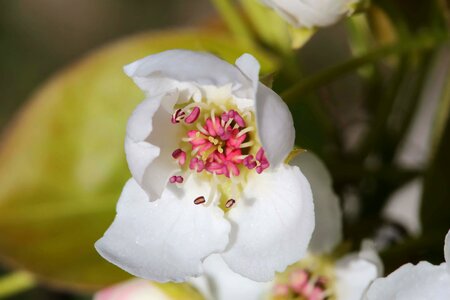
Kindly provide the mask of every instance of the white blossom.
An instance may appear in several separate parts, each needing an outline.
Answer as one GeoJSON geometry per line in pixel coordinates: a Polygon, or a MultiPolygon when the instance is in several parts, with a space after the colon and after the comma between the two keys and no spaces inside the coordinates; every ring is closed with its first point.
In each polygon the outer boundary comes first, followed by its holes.
{"type": "Polygon", "coordinates": [[[203,273],[203,261],[216,252],[232,271],[256,281],[270,281],[279,272],[305,255],[314,226],[314,212],[310,185],[298,167],[285,164],[284,160],[293,148],[295,134],[292,117],[286,105],[277,94],[259,82],[259,64],[251,55],[245,54],[238,59],[235,66],[207,53],[178,50],[173,50],[146,57],[125,67],[125,71],[146,94],[148,98],[138,106],[128,121],[125,150],[132,177],[125,186],[117,206],[117,216],[105,235],[96,244],[96,249],[106,259],[136,276],[157,281],[183,281],[203,273]]]}

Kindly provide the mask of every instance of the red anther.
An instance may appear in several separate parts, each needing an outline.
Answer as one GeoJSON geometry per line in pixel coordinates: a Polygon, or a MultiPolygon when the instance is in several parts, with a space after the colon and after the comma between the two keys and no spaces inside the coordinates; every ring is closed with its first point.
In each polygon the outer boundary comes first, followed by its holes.
{"type": "Polygon", "coordinates": [[[195,170],[196,164],[197,166],[198,159],[199,158],[195,157],[191,159],[189,165],[189,167],[191,170],[195,170]]]}
{"type": "Polygon", "coordinates": [[[235,114],[235,111],[234,110],[230,110],[228,113],[228,117],[230,118],[234,118],[235,114]]]}
{"type": "Polygon", "coordinates": [[[200,172],[204,170],[205,166],[204,162],[201,160],[199,160],[197,164],[197,172],[200,172]]]}
{"type": "Polygon", "coordinates": [[[183,150],[179,149],[175,149],[177,150],[173,151],[172,156],[173,158],[178,160],[178,162],[180,165],[184,165],[186,161],[186,154],[183,150]]]}
{"type": "Polygon", "coordinates": [[[241,127],[245,127],[245,122],[241,115],[238,112],[234,111],[234,116],[233,118],[236,123],[241,127]]]}
{"type": "Polygon", "coordinates": [[[194,204],[198,205],[202,204],[206,202],[205,198],[202,196],[200,196],[194,199],[194,204]]]}
{"type": "Polygon", "coordinates": [[[230,199],[226,202],[225,206],[226,208],[230,208],[234,205],[236,201],[234,199],[230,199]]]}
{"type": "Polygon", "coordinates": [[[174,150],[172,154],[172,156],[174,159],[178,159],[183,151],[184,150],[182,150],[178,148],[179,149],[174,150]]]}
{"type": "Polygon", "coordinates": [[[227,165],[228,168],[226,169],[230,170],[234,177],[235,176],[239,176],[240,172],[238,168],[234,163],[228,162],[227,165]]]}
{"type": "Polygon", "coordinates": [[[261,149],[260,147],[256,154],[256,159],[257,161],[261,161],[263,158],[264,154],[264,150],[261,146],[261,149]]]}
{"type": "Polygon", "coordinates": [[[179,121],[185,117],[185,113],[182,109],[178,109],[172,114],[171,121],[174,124],[181,122],[179,121]]]}
{"type": "Polygon", "coordinates": [[[253,155],[247,155],[243,160],[243,164],[246,166],[251,163],[254,159],[253,155]]]}
{"type": "Polygon", "coordinates": [[[227,122],[229,119],[229,117],[227,113],[225,112],[223,112],[221,116],[221,118],[223,122],[227,122]]]}
{"type": "Polygon", "coordinates": [[[176,182],[179,183],[183,183],[184,179],[182,176],[176,176],[176,182]]]}
{"type": "Polygon", "coordinates": [[[248,135],[244,134],[238,137],[239,131],[238,129],[233,129],[231,132],[231,136],[229,140],[227,142],[227,146],[230,147],[235,148],[239,148],[240,146],[245,140],[247,136],[248,135]]]}
{"type": "Polygon", "coordinates": [[[190,114],[184,119],[185,123],[190,124],[194,123],[198,118],[200,114],[200,108],[198,107],[194,107],[190,114]]]}
{"type": "Polygon", "coordinates": [[[174,183],[177,181],[177,176],[172,176],[171,178],[170,176],[169,182],[173,184],[174,183]]]}
{"type": "Polygon", "coordinates": [[[251,162],[246,165],[245,166],[249,169],[254,169],[257,165],[258,164],[254,161],[251,162]]]}

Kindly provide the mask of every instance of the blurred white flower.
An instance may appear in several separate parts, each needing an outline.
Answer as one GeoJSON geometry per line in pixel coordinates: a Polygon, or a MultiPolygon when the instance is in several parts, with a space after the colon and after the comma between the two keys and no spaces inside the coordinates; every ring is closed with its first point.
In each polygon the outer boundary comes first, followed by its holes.
{"type": "Polygon", "coordinates": [[[315,254],[328,253],[332,251],[342,240],[342,214],[338,197],[333,190],[331,175],[322,161],[314,154],[308,151],[298,155],[289,162],[290,165],[297,166],[301,169],[311,186],[313,197],[315,212],[315,217],[316,221],[314,230],[309,247],[309,251],[315,254]]]}
{"type": "Polygon", "coordinates": [[[104,289],[100,291],[94,295],[94,300],[170,300],[170,298],[162,291],[157,287],[153,285],[148,281],[139,279],[134,279],[129,281],[118,284],[104,289]]]}
{"type": "Polygon", "coordinates": [[[232,300],[236,299],[255,300],[267,299],[286,300],[295,299],[318,300],[330,299],[343,300],[360,300],[370,283],[382,274],[381,261],[370,242],[364,242],[362,250],[358,253],[352,253],[336,260],[332,256],[322,255],[310,255],[290,267],[284,272],[278,274],[273,282],[267,283],[254,282],[235,273],[230,270],[219,255],[212,255],[205,260],[205,277],[192,281],[211,300],[232,300]],[[208,284],[200,280],[206,280],[208,284]]]}
{"type": "Polygon", "coordinates": [[[444,253],[446,262],[439,265],[433,265],[427,262],[423,261],[415,265],[409,263],[404,265],[386,277],[375,280],[371,285],[364,298],[366,300],[390,299],[401,300],[423,300],[427,299],[440,300],[446,300],[450,299],[450,231],[445,238],[444,253]]]}
{"type": "Polygon", "coordinates": [[[125,67],[125,71],[147,95],[147,99],[137,107],[128,123],[125,147],[129,167],[133,177],[125,186],[117,206],[117,216],[103,238],[96,243],[97,250],[106,259],[136,276],[159,281],[183,281],[190,277],[202,274],[202,261],[213,253],[219,253],[227,265],[235,272],[256,281],[270,281],[276,271],[281,271],[304,256],[314,227],[314,211],[310,186],[298,167],[286,165],[284,160],[293,148],[295,133],[291,114],[279,96],[258,81],[259,64],[251,55],[245,54],[238,59],[235,66],[207,53],[178,50],[171,50],[144,58],[125,67]]]}
{"type": "Polygon", "coordinates": [[[335,23],[346,14],[352,14],[358,1],[360,0],[261,0],[261,2],[272,8],[292,25],[295,27],[304,28],[323,27],[331,25],[335,23]]]}

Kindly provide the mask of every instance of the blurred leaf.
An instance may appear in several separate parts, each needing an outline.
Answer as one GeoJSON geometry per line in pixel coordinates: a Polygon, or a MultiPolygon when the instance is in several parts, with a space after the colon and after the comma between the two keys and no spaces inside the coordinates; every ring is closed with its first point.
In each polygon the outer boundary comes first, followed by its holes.
{"type": "Polygon", "coordinates": [[[91,290],[128,278],[128,274],[103,260],[94,250],[93,245],[113,220],[115,213],[115,205],[124,183],[130,175],[126,165],[123,144],[127,119],[134,108],[144,97],[138,88],[122,72],[123,65],[149,54],[173,48],[180,48],[210,51],[231,62],[244,52],[251,52],[262,63],[262,73],[274,72],[276,64],[269,57],[254,49],[246,48],[220,32],[189,30],[143,34],[115,43],[94,53],[57,75],[35,94],[6,133],[2,141],[0,151],[0,254],[2,261],[11,266],[28,270],[47,282],[63,288],[91,290]]]}

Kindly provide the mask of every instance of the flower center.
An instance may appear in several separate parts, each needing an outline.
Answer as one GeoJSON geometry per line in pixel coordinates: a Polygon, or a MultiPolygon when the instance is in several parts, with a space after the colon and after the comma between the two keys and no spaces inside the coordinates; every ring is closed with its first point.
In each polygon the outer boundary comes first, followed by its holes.
{"type": "Polygon", "coordinates": [[[181,141],[178,148],[173,150],[172,157],[179,163],[181,175],[174,175],[168,181],[173,184],[183,183],[184,177],[194,174],[203,176],[210,180],[213,187],[224,184],[223,179],[227,179],[231,187],[231,196],[223,203],[225,208],[230,208],[235,204],[238,190],[242,189],[242,184],[249,172],[255,172],[259,174],[269,167],[269,163],[255,133],[256,128],[253,111],[239,111],[236,107],[229,105],[228,107],[202,102],[193,102],[182,107],[176,107],[171,117],[171,122],[176,126],[184,126],[185,134],[181,141]]]}
{"type": "Polygon", "coordinates": [[[295,299],[308,300],[328,300],[335,299],[333,283],[334,276],[326,259],[322,260],[319,258],[309,258],[288,268],[287,272],[280,274],[273,289],[273,295],[272,299],[281,300],[295,299]]]}

